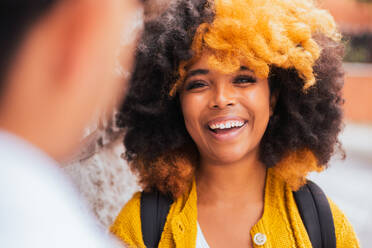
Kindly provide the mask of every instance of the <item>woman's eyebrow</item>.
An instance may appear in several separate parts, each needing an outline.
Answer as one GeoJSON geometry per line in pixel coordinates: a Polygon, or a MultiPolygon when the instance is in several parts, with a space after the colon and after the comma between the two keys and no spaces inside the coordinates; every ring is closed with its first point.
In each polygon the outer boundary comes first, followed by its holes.
{"type": "Polygon", "coordinates": [[[252,70],[245,66],[241,66],[239,70],[241,71],[245,71],[246,70],[252,72],[254,72],[252,70]]]}
{"type": "Polygon", "coordinates": [[[188,72],[185,78],[185,81],[190,77],[197,75],[205,75],[209,73],[209,70],[205,69],[194,69],[196,70],[192,70],[188,72]]]}

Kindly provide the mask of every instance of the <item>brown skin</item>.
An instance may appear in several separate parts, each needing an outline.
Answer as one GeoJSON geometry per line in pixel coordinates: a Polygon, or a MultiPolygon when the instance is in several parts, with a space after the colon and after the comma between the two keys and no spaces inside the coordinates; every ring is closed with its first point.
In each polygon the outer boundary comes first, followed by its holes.
{"type": "Polygon", "coordinates": [[[188,68],[188,75],[180,93],[180,100],[186,128],[194,141],[200,153],[200,165],[196,173],[196,180],[198,200],[198,221],[209,245],[214,248],[223,247],[252,247],[252,239],[250,235],[250,230],[262,216],[264,203],[264,195],[266,168],[258,159],[259,144],[266,129],[275,101],[275,97],[271,97],[267,79],[257,78],[254,73],[245,67],[233,74],[224,74],[208,66],[208,54],[204,54],[199,60],[188,68]],[[243,120],[245,124],[229,136],[217,136],[208,128],[217,123],[225,123],[226,119],[231,120],[243,120]]]}
{"type": "Polygon", "coordinates": [[[114,69],[118,58],[124,70],[129,71],[131,68],[136,38],[123,49],[122,53],[118,54],[121,43],[123,29],[129,29],[132,21],[132,14],[142,9],[140,2],[136,0],[114,0],[102,1],[80,0],[64,0],[59,3],[28,30],[26,35],[14,57],[13,62],[5,79],[5,88],[0,101],[0,127],[23,138],[38,147],[57,160],[61,160],[77,148],[84,129],[92,120],[95,114],[100,111],[113,108],[113,99],[121,99],[123,95],[123,79],[114,74],[114,69]]]}

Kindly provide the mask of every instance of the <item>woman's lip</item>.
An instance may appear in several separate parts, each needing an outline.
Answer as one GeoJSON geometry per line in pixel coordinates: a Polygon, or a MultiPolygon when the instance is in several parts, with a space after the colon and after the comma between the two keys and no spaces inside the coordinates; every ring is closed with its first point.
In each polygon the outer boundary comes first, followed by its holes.
{"type": "Polygon", "coordinates": [[[245,121],[243,126],[242,126],[238,128],[225,129],[219,132],[215,132],[209,128],[208,127],[208,132],[216,139],[220,141],[228,141],[233,139],[237,137],[242,132],[243,132],[246,127],[248,122],[246,121],[245,121]]]}
{"type": "Polygon", "coordinates": [[[214,125],[228,121],[235,121],[244,122],[248,121],[240,117],[234,116],[225,116],[223,117],[218,117],[208,121],[207,124],[208,128],[209,127],[212,125],[214,125]]]}

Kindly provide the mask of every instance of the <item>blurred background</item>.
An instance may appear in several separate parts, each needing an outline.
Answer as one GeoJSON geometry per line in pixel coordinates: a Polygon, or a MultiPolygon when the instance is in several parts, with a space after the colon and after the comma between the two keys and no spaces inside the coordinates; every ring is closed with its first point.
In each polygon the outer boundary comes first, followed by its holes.
{"type": "Polygon", "coordinates": [[[344,36],[343,39],[346,46],[346,54],[344,59],[345,75],[344,97],[345,101],[345,127],[340,139],[346,152],[346,158],[343,162],[337,155],[332,159],[329,169],[323,173],[309,176],[321,186],[330,198],[342,209],[353,225],[363,247],[371,247],[372,239],[372,120],[372,0],[321,0],[320,5],[331,12],[344,36]]]}
{"type": "MultiPolygon", "coordinates": [[[[327,194],[345,213],[354,227],[360,240],[362,247],[370,247],[372,242],[372,87],[372,0],[318,0],[319,5],[331,12],[339,26],[346,46],[346,55],[344,61],[344,65],[346,73],[344,90],[345,106],[345,127],[340,137],[347,156],[345,160],[336,155],[330,163],[329,169],[320,174],[313,174],[309,177],[319,184],[327,194]]],[[[115,128],[113,118],[97,118],[97,124],[87,129],[86,137],[82,142],[82,149],[66,162],[68,165],[65,169],[72,179],[78,186],[82,195],[87,201],[93,212],[106,228],[110,225],[122,207],[135,191],[139,190],[136,179],[120,156],[123,152],[122,141],[123,135],[115,128]]]]}

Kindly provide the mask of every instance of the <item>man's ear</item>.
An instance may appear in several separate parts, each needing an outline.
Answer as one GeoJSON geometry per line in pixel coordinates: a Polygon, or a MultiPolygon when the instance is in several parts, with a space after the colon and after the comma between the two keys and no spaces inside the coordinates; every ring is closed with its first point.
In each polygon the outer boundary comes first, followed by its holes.
{"type": "Polygon", "coordinates": [[[49,54],[53,58],[55,69],[55,75],[61,78],[64,82],[68,81],[69,77],[82,77],[92,73],[102,65],[99,60],[108,55],[114,57],[112,46],[115,39],[119,40],[120,35],[117,20],[110,21],[110,17],[103,8],[107,8],[106,4],[100,4],[95,1],[79,0],[69,0],[65,1],[61,1],[61,4],[45,18],[45,33],[49,38],[45,40],[45,46],[50,49],[49,54]],[[117,36],[113,36],[109,29],[116,29],[117,36]],[[106,36],[107,32],[109,32],[109,36],[106,36]]]}
{"type": "MultiPolygon", "coordinates": [[[[34,70],[39,72],[41,77],[50,77],[45,79],[50,82],[62,82],[67,83],[82,77],[88,76],[104,65],[100,61],[108,56],[115,57],[115,50],[111,48],[115,43],[119,48],[120,32],[118,15],[113,15],[110,18],[110,11],[103,8],[113,8],[107,4],[99,4],[100,1],[78,0],[65,0],[58,3],[43,17],[34,26],[26,37],[24,43],[26,43],[20,55],[26,64],[33,64],[34,70]]],[[[115,61],[110,59],[108,61],[115,61]]]]}

